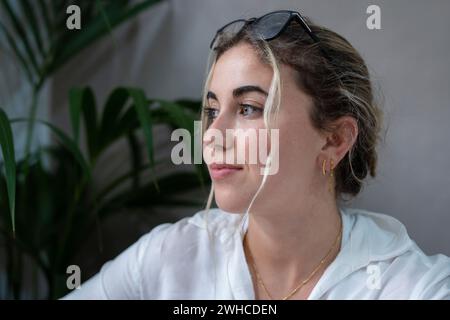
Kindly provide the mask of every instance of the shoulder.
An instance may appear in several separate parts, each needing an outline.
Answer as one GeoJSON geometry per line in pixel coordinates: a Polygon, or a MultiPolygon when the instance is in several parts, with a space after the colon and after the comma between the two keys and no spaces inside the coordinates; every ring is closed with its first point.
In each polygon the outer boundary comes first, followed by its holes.
{"type": "Polygon", "coordinates": [[[350,225],[347,243],[352,255],[351,260],[364,270],[366,280],[368,280],[369,268],[376,271],[380,278],[378,293],[380,297],[389,298],[401,297],[415,299],[450,299],[450,258],[441,254],[430,256],[425,254],[417,244],[410,237],[405,226],[398,220],[388,215],[360,209],[344,208],[343,213],[350,225]]]}
{"type": "Polygon", "coordinates": [[[210,242],[207,234],[213,234],[223,236],[236,225],[237,217],[217,209],[210,209],[209,212],[200,211],[192,216],[183,218],[176,222],[159,224],[142,236],[134,243],[114,259],[104,264],[99,273],[83,284],[83,289],[74,291],[64,299],[128,299],[176,297],[178,293],[182,298],[192,290],[197,282],[205,277],[207,271],[212,268],[207,266],[210,260],[208,254],[210,250],[205,250],[210,242]],[[202,267],[205,271],[194,275],[186,272],[190,270],[200,270],[202,267]]]}
{"type": "Polygon", "coordinates": [[[141,296],[148,298],[156,298],[193,297],[200,298],[214,294],[207,290],[213,290],[207,285],[214,278],[212,272],[215,272],[214,260],[222,257],[222,253],[225,249],[220,242],[232,235],[238,225],[240,215],[227,213],[218,209],[210,209],[209,212],[202,210],[189,217],[185,217],[174,223],[167,223],[156,227],[147,234],[149,242],[139,262],[142,288],[141,296]]]}

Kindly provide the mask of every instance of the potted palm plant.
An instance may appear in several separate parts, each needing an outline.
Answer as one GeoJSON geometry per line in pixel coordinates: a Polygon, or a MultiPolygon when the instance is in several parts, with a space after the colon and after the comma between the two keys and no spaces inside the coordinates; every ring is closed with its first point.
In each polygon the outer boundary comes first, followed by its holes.
{"type": "MultiPolygon", "coordinates": [[[[79,253],[88,236],[96,232],[103,221],[119,209],[148,208],[159,206],[202,206],[201,202],[183,198],[178,196],[194,188],[204,188],[205,167],[195,165],[195,170],[160,174],[157,167],[162,163],[155,160],[153,129],[155,125],[164,125],[174,128],[184,128],[194,134],[193,122],[197,117],[200,106],[200,101],[181,100],[172,102],[158,99],[149,99],[140,88],[119,87],[112,90],[104,105],[102,113],[98,115],[96,96],[91,88],[72,88],[68,94],[71,133],[67,134],[60,128],[48,121],[36,118],[40,90],[53,73],[70,60],[74,55],[87,47],[119,25],[159,1],[77,1],[83,13],[83,29],[74,33],[58,26],[66,17],[64,8],[75,1],[59,0],[20,1],[0,0],[0,4],[8,18],[9,23],[0,22],[0,29],[21,66],[33,90],[27,117],[11,119],[0,105],[0,149],[4,159],[0,161],[0,237],[3,241],[7,284],[6,289],[0,295],[4,298],[20,299],[23,295],[25,273],[32,269],[45,280],[47,298],[57,298],[66,293],[67,265],[80,264],[79,253]],[[126,139],[131,160],[129,172],[112,177],[111,182],[99,190],[92,187],[98,159],[119,139],[126,139]],[[14,158],[14,137],[11,128],[18,123],[27,123],[26,157],[20,160],[14,158]],[[57,143],[31,151],[30,138],[36,125],[46,126],[52,133],[57,143]],[[144,136],[142,146],[137,134],[144,136]]],[[[35,296],[42,297],[43,293],[36,289],[35,296]]]]}

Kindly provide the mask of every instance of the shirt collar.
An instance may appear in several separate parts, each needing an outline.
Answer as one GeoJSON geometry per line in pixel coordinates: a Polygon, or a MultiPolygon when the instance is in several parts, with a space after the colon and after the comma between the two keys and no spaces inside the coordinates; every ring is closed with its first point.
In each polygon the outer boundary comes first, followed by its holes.
{"type": "MultiPolygon", "coordinates": [[[[342,217],[343,231],[341,242],[341,249],[334,261],[328,266],[309,296],[309,299],[318,299],[328,290],[349,275],[357,270],[365,267],[372,262],[392,258],[404,252],[410,248],[412,243],[403,225],[395,219],[386,215],[350,208],[343,207],[338,209],[342,217]]],[[[239,227],[234,234],[233,248],[228,265],[228,273],[230,284],[237,299],[254,299],[254,292],[253,285],[243,249],[243,238],[248,227],[249,213],[244,213],[238,225],[239,227]]]]}
{"type": "Polygon", "coordinates": [[[243,238],[248,226],[248,213],[244,213],[241,217],[237,230],[232,235],[233,239],[232,244],[233,248],[230,252],[230,257],[228,261],[227,270],[231,288],[235,299],[242,300],[255,300],[253,284],[251,276],[246,259],[243,246],[243,238]]]}

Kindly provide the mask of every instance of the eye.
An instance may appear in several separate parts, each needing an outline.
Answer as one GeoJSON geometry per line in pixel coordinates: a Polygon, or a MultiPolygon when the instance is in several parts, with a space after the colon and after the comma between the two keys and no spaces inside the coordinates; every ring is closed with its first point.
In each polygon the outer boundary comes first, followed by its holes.
{"type": "Polygon", "coordinates": [[[213,120],[217,117],[219,113],[219,109],[217,109],[209,107],[204,107],[203,110],[208,120],[213,120]]]}
{"type": "Polygon", "coordinates": [[[240,107],[239,114],[240,114],[247,117],[248,116],[256,116],[261,113],[262,113],[263,109],[259,107],[257,107],[247,104],[240,104],[241,109],[240,107]]]}

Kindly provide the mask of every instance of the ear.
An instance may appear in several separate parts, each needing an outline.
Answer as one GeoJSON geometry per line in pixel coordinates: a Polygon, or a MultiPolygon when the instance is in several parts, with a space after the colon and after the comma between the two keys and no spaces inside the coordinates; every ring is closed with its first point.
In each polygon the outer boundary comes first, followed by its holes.
{"type": "Polygon", "coordinates": [[[350,116],[343,116],[333,122],[332,126],[333,130],[325,134],[326,138],[326,142],[322,148],[322,151],[320,157],[320,164],[324,160],[334,159],[333,160],[335,167],[351,148],[354,144],[356,140],[358,133],[358,127],[357,122],[355,118],[350,116]]]}

